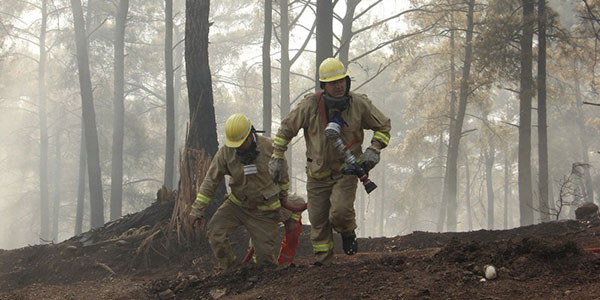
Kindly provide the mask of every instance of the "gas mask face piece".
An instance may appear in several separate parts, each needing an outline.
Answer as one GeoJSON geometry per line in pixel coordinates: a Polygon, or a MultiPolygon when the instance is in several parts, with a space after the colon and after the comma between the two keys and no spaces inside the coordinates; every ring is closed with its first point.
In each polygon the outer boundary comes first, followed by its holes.
{"type": "Polygon", "coordinates": [[[248,175],[257,174],[258,171],[255,163],[258,153],[257,149],[256,140],[254,140],[247,149],[241,150],[235,150],[236,159],[244,165],[244,175],[248,175]]]}

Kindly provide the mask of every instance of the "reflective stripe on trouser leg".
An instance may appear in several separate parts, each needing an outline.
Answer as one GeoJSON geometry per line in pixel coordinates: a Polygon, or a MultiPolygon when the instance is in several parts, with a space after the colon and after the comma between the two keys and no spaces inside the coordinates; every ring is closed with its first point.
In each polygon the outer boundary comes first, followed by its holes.
{"type": "Polygon", "coordinates": [[[307,193],[309,218],[311,225],[311,240],[317,261],[323,263],[329,263],[333,258],[333,237],[332,228],[329,220],[330,200],[329,200],[334,182],[330,177],[320,180],[315,179],[309,176],[307,183],[307,193]]]}
{"type": "Polygon", "coordinates": [[[353,231],[357,228],[355,216],[354,203],[356,195],[357,185],[358,180],[356,176],[350,175],[342,175],[339,177],[334,178],[335,182],[330,199],[331,207],[329,213],[329,220],[333,229],[340,234],[353,231]]]}
{"type": "Polygon", "coordinates": [[[235,256],[232,250],[228,236],[233,231],[238,227],[242,225],[241,221],[238,217],[241,208],[235,205],[229,201],[225,201],[218,209],[212,217],[207,226],[208,237],[211,248],[220,268],[225,270],[234,266],[236,262],[235,256]]]}
{"type": "Polygon", "coordinates": [[[279,210],[269,211],[249,210],[243,209],[245,216],[243,222],[252,240],[255,250],[256,263],[259,265],[276,265],[275,252],[277,248],[277,240],[279,233],[278,229],[279,225],[279,210]]]}

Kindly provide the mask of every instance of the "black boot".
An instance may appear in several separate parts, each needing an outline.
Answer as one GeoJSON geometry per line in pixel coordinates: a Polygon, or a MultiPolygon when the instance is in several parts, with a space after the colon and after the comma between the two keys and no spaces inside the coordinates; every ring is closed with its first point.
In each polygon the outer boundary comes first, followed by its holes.
{"type": "Polygon", "coordinates": [[[342,234],[343,248],[345,254],[350,255],[357,253],[357,244],[356,235],[353,230],[352,232],[342,234]]]}

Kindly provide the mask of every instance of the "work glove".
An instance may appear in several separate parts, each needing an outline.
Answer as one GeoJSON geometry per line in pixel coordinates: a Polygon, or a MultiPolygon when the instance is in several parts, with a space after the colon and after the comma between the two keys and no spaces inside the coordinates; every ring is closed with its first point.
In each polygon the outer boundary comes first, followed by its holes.
{"type": "Polygon", "coordinates": [[[274,156],[272,156],[268,164],[268,169],[269,173],[274,181],[274,182],[278,183],[282,181],[281,180],[283,176],[284,166],[284,162],[283,158],[274,156]]]}
{"type": "Polygon", "coordinates": [[[201,207],[192,205],[192,209],[189,214],[188,219],[189,222],[192,226],[194,228],[196,227],[200,229],[203,229],[204,225],[204,208],[206,207],[201,207]]]}
{"type": "Polygon", "coordinates": [[[380,152],[372,148],[367,148],[365,152],[361,155],[360,159],[360,163],[361,165],[365,170],[367,172],[377,165],[380,160],[380,152]]]}

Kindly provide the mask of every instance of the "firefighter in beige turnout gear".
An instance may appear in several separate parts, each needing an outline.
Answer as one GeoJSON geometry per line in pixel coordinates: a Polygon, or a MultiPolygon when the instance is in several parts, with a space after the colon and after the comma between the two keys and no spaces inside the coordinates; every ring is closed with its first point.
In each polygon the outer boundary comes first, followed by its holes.
{"type": "Polygon", "coordinates": [[[311,239],[317,265],[328,264],[333,260],[333,229],[342,235],[344,252],[350,256],[358,251],[355,230],[357,226],[355,218],[354,203],[358,181],[356,176],[341,174],[344,160],[324,134],[325,127],[332,118],[342,118],[341,136],[348,148],[359,160],[362,167],[367,171],[379,163],[379,152],[389,144],[391,125],[390,119],[374,106],[366,95],[350,92],[350,79],[343,64],[337,58],[328,58],[322,62],[319,68],[319,79],[323,90],[313,94],[308,94],[282,122],[273,142],[274,150],[269,166],[269,171],[275,180],[286,176],[284,154],[290,141],[296,136],[299,130],[303,129],[306,143],[307,167],[307,189],[309,218],[311,225],[311,239]],[[375,131],[370,145],[363,154],[361,147],[364,137],[363,128],[375,131]]]}
{"type": "Polygon", "coordinates": [[[282,177],[277,185],[268,172],[268,163],[272,153],[272,140],[262,136],[256,135],[251,123],[243,114],[234,114],[227,121],[225,125],[226,138],[224,147],[220,147],[212,160],[204,180],[198,190],[197,197],[192,206],[190,217],[191,224],[202,223],[205,209],[225,175],[230,175],[229,185],[231,192],[212,217],[207,226],[208,238],[214,255],[220,269],[226,270],[236,265],[237,261],[232,250],[228,236],[233,231],[240,226],[244,226],[253,242],[255,247],[256,263],[263,266],[276,264],[274,255],[276,250],[281,206],[280,199],[280,192],[287,191],[289,181],[287,175],[282,177]]]}

